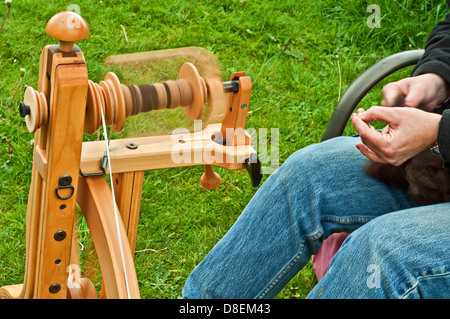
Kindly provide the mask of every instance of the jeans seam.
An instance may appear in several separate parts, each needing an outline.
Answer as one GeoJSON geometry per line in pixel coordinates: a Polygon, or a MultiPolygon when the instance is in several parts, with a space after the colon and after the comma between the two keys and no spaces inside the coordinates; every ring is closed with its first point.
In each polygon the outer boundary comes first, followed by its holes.
{"type": "Polygon", "coordinates": [[[326,216],[321,216],[320,221],[323,222],[332,222],[340,224],[347,224],[362,223],[366,223],[372,220],[377,217],[371,216],[362,216],[346,217],[326,216]]]}
{"type": "Polygon", "coordinates": [[[256,297],[256,299],[262,299],[269,294],[269,293],[293,267],[298,261],[301,257],[305,244],[308,240],[310,241],[318,239],[323,236],[323,232],[321,229],[310,235],[306,235],[301,239],[299,248],[297,252],[293,258],[288,262],[286,266],[282,268],[282,269],[267,286],[267,287],[262,290],[256,297]]]}
{"type": "Polygon", "coordinates": [[[432,278],[446,276],[450,275],[450,272],[445,272],[447,273],[435,274],[431,275],[419,276],[416,278],[415,282],[412,286],[412,287],[407,290],[406,291],[401,297],[400,295],[400,299],[405,299],[412,293],[416,290],[421,280],[427,278],[432,278]]]}

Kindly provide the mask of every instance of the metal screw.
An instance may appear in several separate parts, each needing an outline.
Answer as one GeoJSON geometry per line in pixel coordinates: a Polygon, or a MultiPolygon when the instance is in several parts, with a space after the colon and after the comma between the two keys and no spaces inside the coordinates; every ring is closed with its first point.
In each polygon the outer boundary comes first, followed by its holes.
{"type": "Polygon", "coordinates": [[[242,104],[241,107],[243,109],[245,109],[247,106],[247,104],[242,104]]]}
{"type": "Polygon", "coordinates": [[[61,285],[57,283],[52,284],[49,288],[49,292],[53,294],[58,293],[61,289],[61,285]]]}
{"type": "Polygon", "coordinates": [[[57,231],[54,235],[54,239],[57,241],[61,241],[65,239],[66,237],[66,232],[62,230],[57,231]]]}
{"type": "Polygon", "coordinates": [[[59,181],[59,185],[62,186],[67,186],[71,185],[72,179],[73,178],[69,175],[65,174],[61,176],[60,175],[59,181]]]}
{"type": "Polygon", "coordinates": [[[138,148],[138,144],[133,142],[130,142],[126,144],[126,147],[130,149],[134,149],[138,148]]]}

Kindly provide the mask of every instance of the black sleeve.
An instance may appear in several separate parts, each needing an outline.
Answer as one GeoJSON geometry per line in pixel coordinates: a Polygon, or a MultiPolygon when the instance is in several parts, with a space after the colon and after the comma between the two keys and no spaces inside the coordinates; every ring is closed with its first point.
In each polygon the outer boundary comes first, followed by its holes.
{"type": "MultiPolygon", "coordinates": [[[[450,13],[448,13],[443,21],[438,23],[433,29],[429,36],[425,46],[425,50],[424,54],[413,70],[412,76],[416,76],[427,73],[434,73],[440,76],[450,85],[450,13]]],[[[443,112],[439,127],[438,138],[437,143],[441,154],[444,160],[444,168],[450,171],[450,109],[448,109],[443,112]]],[[[447,4],[450,9],[450,0],[446,0],[447,4]]]]}
{"type": "MultiPolygon", "coordinates": [[[[434,73],[440,75],[446,82],[450,84],[450,13],[448,13],[443,21],[440,22],[434,27],[429,36],[425,46],[425,50],[424,54],[412,72],[412,76],[415,76],[427,73],[434,73]]],[[[448,7],[450,7],[450,0],[447,0],[448,7]]]]}
{"type": "Polygon", "coordinates": [[[450,110],[445,110],[442,115],[442,117],[439,125],[438,138],[437,143],[441,154],[444,160],[444,168],[450,171],[450,110]]]}

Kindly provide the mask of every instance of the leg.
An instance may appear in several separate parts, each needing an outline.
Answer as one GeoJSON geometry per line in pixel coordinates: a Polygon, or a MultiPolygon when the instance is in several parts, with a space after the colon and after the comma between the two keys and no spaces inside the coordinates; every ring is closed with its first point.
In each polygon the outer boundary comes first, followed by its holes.
{"type": "Polygon", "coordinates": [[[450,225],[450,203],[420,207],[396,212],[382,216],[368,223],[351,234],[333,259],[327,273],[310,294],[308,298],[444,298],[450,298],[450,235],[448,230],[450,225]]]}
{"type": "Polygon", "coordinates": [[[367,176],[362,167],[366,160],[355,147],[358,138],[350,137],[341,137],[321,143],[309,146],[295,153],[273,174],[263,184],[230,230],[217,244],[203,261],[194,270],[187,280],[183,293],[185,298],[270,298],[275,296],[286,284],[310,259],[311,254],[315,254],[320,247],[322,240],[334,232],[346,231],[350,232],[379,215],[416,205],[410,197],[403,192],[383,184],[367,176]]]}

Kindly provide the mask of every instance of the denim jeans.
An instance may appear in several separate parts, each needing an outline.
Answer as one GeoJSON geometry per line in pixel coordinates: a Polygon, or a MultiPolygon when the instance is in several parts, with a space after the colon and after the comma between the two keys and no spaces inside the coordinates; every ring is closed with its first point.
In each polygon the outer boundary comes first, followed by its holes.
{"type": "Polygon", "coordinates": [[[335,232],[346,232],[350,234],[332,261],[327,273],[311,292],[307,298],[450,298],[450,203],[421,207],[405,192],[368,177],[363,169],[367,160],[355,147],[358,137],[339,137],[317,144],[311,145],[291,155],[277,171],[268,177],[231,228],[189,276],[183,289],[183,298],[272,298],[310,261],[311,255],[316,254],[323,240],[335,232]]]}

